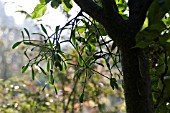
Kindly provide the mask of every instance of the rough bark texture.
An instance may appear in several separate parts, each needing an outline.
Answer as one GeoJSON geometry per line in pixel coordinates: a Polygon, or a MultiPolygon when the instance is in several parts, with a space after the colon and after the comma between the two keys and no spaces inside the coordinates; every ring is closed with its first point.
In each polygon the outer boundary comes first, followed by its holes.
{"type": "Polygon", "coordinates": [[[95,4],[92,0],[74,0],[81,8],[81,9],[102,24],[105,28],[110,37],[116,42],[121,51],[121,56],[122,60],[121,60],[123,72],[123,76],[125,85],[124,91],[125,89],[125,96],[127,113],[152,113],[154,112],[151,91],[151,83],[149,73],[149,65],[147,55],[145,55],[142,49],[136,48],[132,48],[134,47],[136,43],[135,41],[135,37],[138,32],[142,26],[148,9],[150,5],[152,2],[152,0],[130,0],[128,1],[129,9],[129,20],[123,20],[122,18],[117,11],[117,6],[115,6],[115,1],[113,0],[102,0],[103,6],[104,7],[100,7],[95,4]],[[113,3],[113,5],[110,4],[113,3]]]}
{"type": "Polygon", "coordinates": [[[154,112],[152,99],[151,90],[151,84],[149,74],[149,65],[148,58],[144,53],[142,49],[132,48],[134,45],[135,44],[133,40],[132,41],[128,41],[124,43],[124,45],[120,47],[121,51],[121,56],[122,60],[121,60],[124,78],[125,87],[124,88],[126,105],[127,113],[152,113],[154,112]]]}

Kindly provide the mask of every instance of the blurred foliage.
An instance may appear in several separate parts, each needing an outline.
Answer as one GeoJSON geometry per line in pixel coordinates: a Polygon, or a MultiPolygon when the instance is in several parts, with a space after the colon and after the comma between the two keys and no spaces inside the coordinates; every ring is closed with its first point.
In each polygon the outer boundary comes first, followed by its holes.
{"type": "Polygon", "coordinates": [[[170,64],[170,58],[169,60],[170,54],[170,42],[169,44],[170,36],[170,22],[170,2],[167,0],[162,0],[164,1],[158,0],[154,0],[149,10],[144,24],[142,29],[137,35],[137,43],[136,47],[142,48],[146,48],[146,53],[149,54],[150,64],[150,73],[152,84],[152,91],[153,99],[155,107],[155,113],[169,113],[170,111],[169,102],[170,104],[170,93],[169,86],[170,80],[169,82],[170,72],[170,68],[169,70],[170,64]]]}
{"type": "Polygon", "coordinates": [[[78,101],[79,96],[82,92],[82,83],[78,84],[77,85],[77,81],[72,79],[71,74],[73,77],[73,72],[68,71],[67,74],[57,73],[55,74],[57,75],[55,79],[57,82],[56,89],[57,87],[57,95],[54,89],[54,86],[48,84],[48,86],[45,81],[44,83],[42,78],[38,77],[36,77],[35,81],[29,80],[30,77],[26,75],[22,75],[26,77],[24,77],[14,76],[5,81],[1,80],[0,83],[0,98],[1,96],[0,104],[1,102],[0,108],[0,112],[11,113],[11,112],[32,113],[37,113],[35,112],[42,113],[60,113],[66,111],[78,113],[82,112],[86,113],[91,111],[102,112],[100,113],[112,112],[114,111],[115,113],[125,111],[124,103],[123,98],[123,93],[121,88],[118,89],[120,90],[114,91],[112,90],[109,85],[109,81],[105,79],[101,79],[101,77],[97,76],[93,80],[89,81],[86,87],[86,93],[85,91],[84,95],[85,99],[83,104],[78,101]],[[42,85],[44,84],[46,86],[45,90],[42,85]],[[111,106],[114,104],[114,107],[111,106]],[[110,97],[115,97],[113,98],[110,97]]]}

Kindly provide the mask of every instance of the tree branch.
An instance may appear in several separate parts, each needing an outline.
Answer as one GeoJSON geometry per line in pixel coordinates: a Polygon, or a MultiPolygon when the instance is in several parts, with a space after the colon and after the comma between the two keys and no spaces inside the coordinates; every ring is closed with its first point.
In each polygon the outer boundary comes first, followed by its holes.
{"type": "Polygon", "coordinates": [[[96,4],[91,0],[74,0],[77,5],[86,13],[92,17],[94,19],[101,23],[103,22],[104,13],[102,8],[96,4]]]}
{"type": "Polygon", "coordinates": [[[127,31],[125,30],[129,31],[127,27],[128,27],[126,22],[116,10],[118,10],[116,5],[115,0],[103,0],[103,7],[101,7],[96,4],[91,0],[74,0],[77,5],[86,13],[94,19],[96,20],[103,25],[106,30],[108,34],[109,35],[110,35],[113,40],[117,42],[117,40],[121,40],[119,39],[117,39],[117,35],[121,33],[123,32],[121,31],[127,31]]]}
{"type": "Polygon", "coordinates": [[[116,4],[115,0],[100,0],[102,1],[102,5],[105,13],[107,13],[109,15],[113,14],[114,16],[116,12],[117,14],[118,12],[118,8],[116,4]]]}
{"type": "Polygon", "coordinates": [[[150,6],[153,1],[154,0],[130,0],[128,1],[129,11],[129,22],[131,27],[132,25],[132,30],[133,28],[134,32],[138,32],[142,26],[146,16],[146,14],[150,6]]]}

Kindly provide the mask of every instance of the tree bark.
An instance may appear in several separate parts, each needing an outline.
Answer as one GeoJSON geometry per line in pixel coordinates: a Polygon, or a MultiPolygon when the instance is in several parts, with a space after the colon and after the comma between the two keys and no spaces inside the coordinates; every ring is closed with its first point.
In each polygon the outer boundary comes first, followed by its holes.
{"type": "MultiPolygon", "coordinates": [[[[142,49],[137,48],[133,48],[135,44],[135,40],[127,40],[121,43],[123,44],[120,46],[121,54],[121,61],[123,73],[124,86],[124,90],[126,105],[126,112],[129,113],[154,113],[154,111],[152,99],[151,84],[149,72],[149,61],[147,56],[143,51],[142,49]]],[[[130,35],[126,34],[126,35],[127,39],[131,39],[127,37],[128,36],[132,36],[134,35],[130,35]]],[[[133,39],[135,38],[130,38],[133,39]]]]}

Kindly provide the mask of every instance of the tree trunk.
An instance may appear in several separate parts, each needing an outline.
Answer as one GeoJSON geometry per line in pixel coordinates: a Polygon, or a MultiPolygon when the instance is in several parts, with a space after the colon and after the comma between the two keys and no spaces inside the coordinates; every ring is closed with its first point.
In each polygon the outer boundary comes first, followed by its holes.
{"type": "Polygon", "coordinates": [[[126,107],[127,113],[154,113],[153,103],[152,100],[151,83],[149,73],[149,60],[147,56],[143,51],[142,49],[137,48],[133,48],[135,45],[135,37],[129,37],[134,35],[125,35],[127,36],[123,38],[127,40],[125,40],[120,44],[121,56],[121,61],[123,73],[124,85],[125,98],[126,102],[126,107]]]}
{"type": "Polygon", "coordinates": [[[137,48],[133,48],[135,45],[135,37],[137,33],[141,28],[143,24],[146,17],[146,14],[153,0],[128,0],[129,12],[129,18],[128,20],[124,20],[120,14],[115,9],[119,8],[115,5],[112,5],[113,3],[115,4],[115,0],[102,0],[102,7],[99,6],[92,1],[94,0],[74,0],[82,9],[82,10],[88,14],[94,19],[96,20],[103,25],[106,30],[108,34],[112,39],[112,40],[116,42],[121,51],[121,56],[122,60],[121,60],[123,72],[123,76],[125,87],[124,86],[125,93],[125,97],[126,103],[127,113],[153,113],[154,111],[152,99],[151,84],[149,73],[149,61],[148,57],[144,53],[142,49],[137,48]]]}

